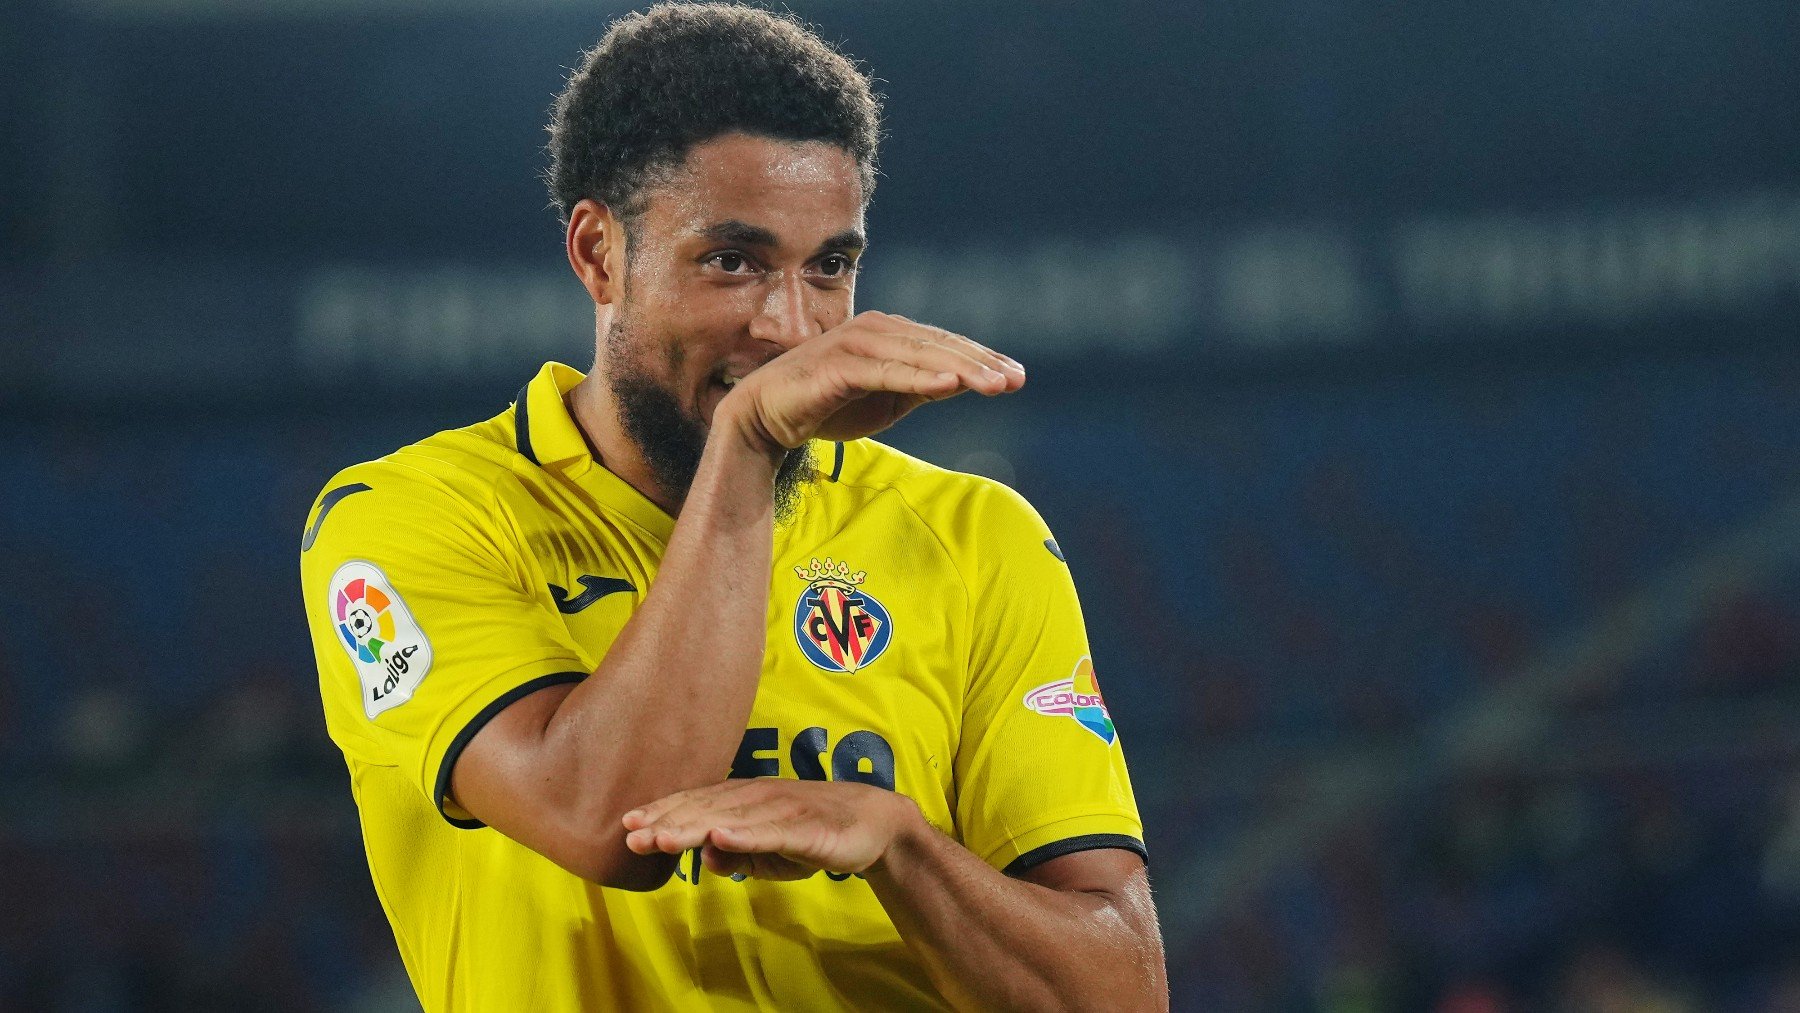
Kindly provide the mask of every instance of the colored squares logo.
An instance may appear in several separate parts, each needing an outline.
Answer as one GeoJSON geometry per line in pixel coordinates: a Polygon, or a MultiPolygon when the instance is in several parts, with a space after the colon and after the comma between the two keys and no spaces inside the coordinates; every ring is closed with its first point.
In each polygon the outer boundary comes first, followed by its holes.
{"type": "Polygon", "coordinates": [[[351,581],[338,593],[335,602],[335,613],[339,632],[349,647],[364,663],[381,661],[383,648],[395,638],[395,623],[389,611],[391,601],[383,591],[359,577],[351,581]]]}

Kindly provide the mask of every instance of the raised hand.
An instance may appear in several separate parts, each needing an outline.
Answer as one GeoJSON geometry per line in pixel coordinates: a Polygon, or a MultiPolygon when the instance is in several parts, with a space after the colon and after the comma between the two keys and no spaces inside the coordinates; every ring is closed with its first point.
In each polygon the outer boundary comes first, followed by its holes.
{"type": "Polygon", "coordinates": [[[854,439],[883,431],[920,405],[971,390],[991,396],[1018,390],[1026,378],[1020,364],[961,335],[886,313],[863,312],[843,324],[786,351],[740,381],[717,410],[772,452],[795,448],[815,437],[832,440],[854,439]]]}

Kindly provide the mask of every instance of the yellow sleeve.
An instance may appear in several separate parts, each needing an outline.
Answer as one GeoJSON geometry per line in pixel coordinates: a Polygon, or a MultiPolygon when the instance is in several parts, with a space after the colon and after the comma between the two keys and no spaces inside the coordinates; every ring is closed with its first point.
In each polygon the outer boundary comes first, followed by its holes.
{"type": "Polygon", "coordinates": [[[1081,611],[1070,571],[1044,522],[1024,499],[1004,486],[985,482],[958,511],[962,563],[971,598],[970,670],[961,741],[956,760],[957,820],[966,845],[992,866],[1014,875],[1059,855],[1096,848],[1124,848],[1145,855],[1142,828],[1119,738],[1096,681],[1081,611]]]}
{"type": "Polygon", "coordinates": [[[446,799],[451,769],[464,746],[489,719],[521,696],[553,684],[580,681],[590,673],[544,590],[531,586],[531,567],[503,536],[505,516],[488,491],[486,503],[429,479],[412,477],[404,467],[376,465],[352,469],[333,480],[311,510],[300,556],[304,603],[318,665],[328,730],[347,757],[402,770],[454,826],[472,829],[483,825],[446,799]]]}

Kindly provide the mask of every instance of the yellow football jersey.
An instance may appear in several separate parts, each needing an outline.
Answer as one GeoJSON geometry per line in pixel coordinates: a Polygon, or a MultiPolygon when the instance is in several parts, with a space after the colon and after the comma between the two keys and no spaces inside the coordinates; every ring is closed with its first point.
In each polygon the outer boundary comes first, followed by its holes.
{"type": "MultiPolygon", "coordinates": [[[[550,362],[528,384],[513,407],[481,424],[445,432],[334,476],[312,509],[302,538],[301,569],[328,730],[346,757],[374,883],[426,1010],[812,1010],[948,1008],[866,884],[854,875],[772,883],[710,874],[690,851],[669,883],[648,894],[608,889],[582,879],[476,821],[445,798],[455,758],[487,720],[527,692],[588,677],[650,587],[675,520],[593,459],[562,398],[582,373],[550,362]]],[[[1024,499],[998,483],[933,467],[869,440],[812,445],[819,472],[794,516],[776,527],[765,661],[751,719],[728,775],[862,780],[910,795],[930,821],[995,868],[1015,873],[1054,856],[1101,846],[1143,851],[1141,827],[1117,734],[1098,690],[1073,582],[1048,529],[1024,499]]],[[[690,603],[694,623],[707,622],[708,601],[690,603]]]]}

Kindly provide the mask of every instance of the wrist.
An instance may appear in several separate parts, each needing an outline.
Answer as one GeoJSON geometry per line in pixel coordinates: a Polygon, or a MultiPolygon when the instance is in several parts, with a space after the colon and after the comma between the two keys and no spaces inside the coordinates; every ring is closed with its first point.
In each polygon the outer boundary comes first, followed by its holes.
{"type": "Polygon", "coordinates": [[[911,856],[921,851],[936,832],[913,799],[905,795],[885,790],[890,808],[889,829],[886,845],[867,871],[871,874],[886,873],[895,862],[903,864],[911,856]]]}
{"type": "Polygon", "coordinates": [[[778,468],[788,450],[767,431],[754,408],[746,399],[748,392],[734,391],[721,401],[714,412],[712,431],[726,436],[735,446],[750,451],[778,468]]]}

